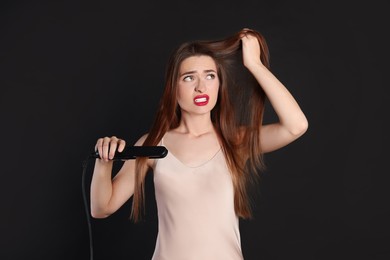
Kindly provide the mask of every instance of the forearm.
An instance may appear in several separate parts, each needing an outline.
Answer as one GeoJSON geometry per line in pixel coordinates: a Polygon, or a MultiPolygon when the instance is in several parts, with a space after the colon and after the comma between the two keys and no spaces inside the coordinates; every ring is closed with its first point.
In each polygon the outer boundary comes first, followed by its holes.
{"type": "Polygon", "coordinates": [[[91,183],[90,195],[91,211],[91,216],[98,218],[106,217],[110,214],[108,211],[108,207],[112,194],[112,170],[113,162],[106,162],[96,159],[95,165],[91,183]]]}
{"type": "Polygon", "coordinates": [[[262,64],[253,64],[247,67],[251,72],[259,83],[263,89],[266,95],[278,117],[281,125],[287,129],[290,133],[294,135],[298,135],[305,131],[307,127],[308,123],[306,118],[300,107],[294,98],[284,85],[262,64]]]}

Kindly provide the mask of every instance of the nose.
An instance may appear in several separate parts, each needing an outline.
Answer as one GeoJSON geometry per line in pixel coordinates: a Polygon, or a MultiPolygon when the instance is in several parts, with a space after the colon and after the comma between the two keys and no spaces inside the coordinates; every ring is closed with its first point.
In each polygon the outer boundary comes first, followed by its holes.
{"type": "Polygon", "coordinates": [[[195,87],[195,92],[204,93],[206,89],[206,85],[205,82],[204,82],[201,80],[199,80],[195,87]]]}

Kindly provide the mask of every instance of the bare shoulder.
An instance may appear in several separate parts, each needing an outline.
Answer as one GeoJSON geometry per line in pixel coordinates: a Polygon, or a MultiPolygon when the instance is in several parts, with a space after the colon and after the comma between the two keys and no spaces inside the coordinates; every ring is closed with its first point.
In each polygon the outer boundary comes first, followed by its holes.
{"type": "Polygon", "coordinates": [[[147,133],[143,135],[135,142],[134,146],[142,146],[146,139],[148,135],[148,133],[147,133]]]}
{"type": "MultiPolygon", "coordinates": [[[[145,141],[148,136],[148,133],[147,133],[143,135],[135,142],[134,146],[141,146],[143,145],[145,141]]],[[[147,164],[149,168],[153,168],[155,163],[155,159],[147,159],[147,164]]]]}

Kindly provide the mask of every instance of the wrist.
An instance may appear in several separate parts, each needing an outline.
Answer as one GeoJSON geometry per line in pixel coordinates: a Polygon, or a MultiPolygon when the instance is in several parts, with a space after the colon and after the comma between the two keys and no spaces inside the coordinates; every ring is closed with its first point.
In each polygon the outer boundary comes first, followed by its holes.
{"type": "Polygon", "coordinates": [[[97,158],[95,161],[95,164],[102,168],[112,168],[113,162],[113,160],[111,160],[105,161],[107,160],[97,158]]]}
{"type": "Polygon", "coordinates": [[[244,66],[253,74],[260,70],[263,70],[267,68],[262,64],[260,60],[258,61],[256,61],[244,63],[244,66]]]}

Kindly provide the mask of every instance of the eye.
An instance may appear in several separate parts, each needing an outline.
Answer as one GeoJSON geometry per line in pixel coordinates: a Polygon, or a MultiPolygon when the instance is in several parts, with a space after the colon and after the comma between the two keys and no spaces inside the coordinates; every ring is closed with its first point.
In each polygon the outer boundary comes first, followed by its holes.
{"type": "Polygon", "coordinates": [[[206,79],[215,79],[216,75],[212,73],[208,74],[207,73],[206,79]]]}
{"type": "Polygon", "coordinates": [[[189,76],[185,76],[183,79],[183,81],[189,82],[193,80],[193,76],[191,75],[187,75],[189,76]]]}

